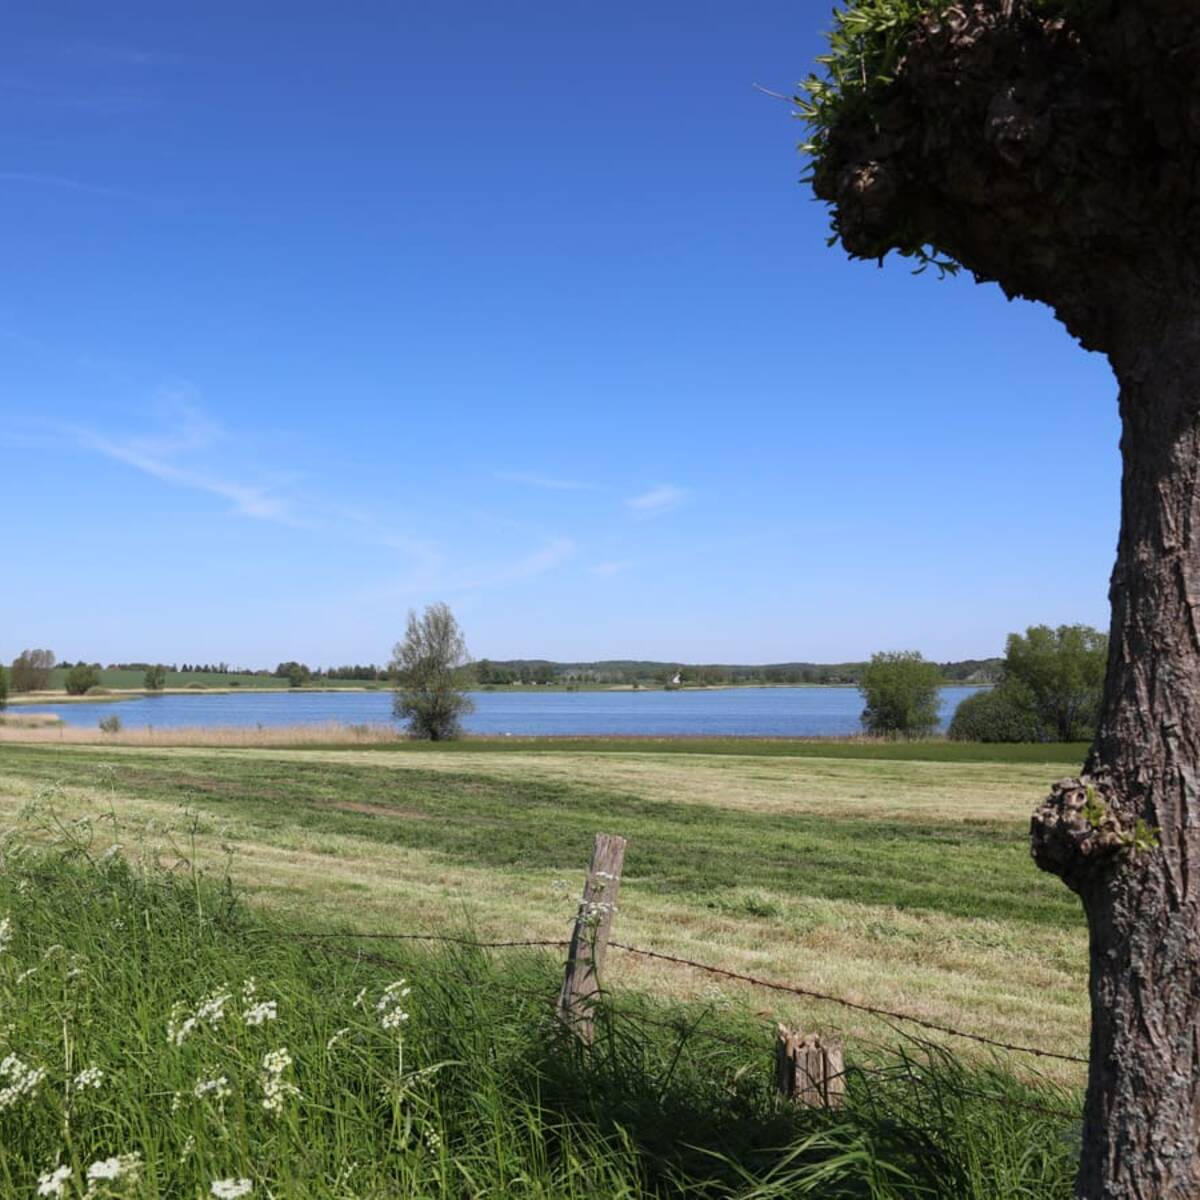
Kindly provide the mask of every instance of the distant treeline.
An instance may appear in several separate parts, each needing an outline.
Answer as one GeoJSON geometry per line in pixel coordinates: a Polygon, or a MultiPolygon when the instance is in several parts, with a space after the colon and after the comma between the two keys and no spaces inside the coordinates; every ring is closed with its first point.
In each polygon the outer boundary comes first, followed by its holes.
{"type": "MultiPolygon", "coordinates": [[[[649,660],[605,660],[589,662],[560,662],[539,659],[498,660],[482,659],[462,669],[464,676],[480,686],[569,686],[608,685],[669,687],[770,684],[857,686],[868,663],[864,662],[829,664],[798,662],[771,664],[689,664],[649,660]]],[[[161,666],[168,675],[207,676],[207,682],[217,682],[222,677],[243,679],[262,678],[287,679],[293,687],[328,681],[383,683],[391,678],[387,665],[357,664],[320,668],[290,659],[272,669],[235,666],[227,662],[154,664],[149,662],[86,663],[97,670],[145,672],[161,666]]],[[[14,691],[45,687],[50,665],[68,669],[85,663],[57,662],[49,652],[28,652],[13,665],[14,691]]],[[[943,680],[948,683],[996,683],[1003,661],[999,657],[937,663],[943,680]]]]}
{"type": "MultiPolygon", "coordinates": [[[[547,660],[512,660],[496,661],[483,659],[473,664],[476,679],[481,685],[530,684],[623,684],[646,683],[685,686],[735,684],[801,684],[858,685],[867,662],[823,664],[801,662],[758,665],[728,664],[686,664],[639,660],[609,660],[585,663],[560,663],[547,660]]],[[[1002,658],[938,663],[943,678],[948,682],[992,683],[997,679],[1002,658]]]]}

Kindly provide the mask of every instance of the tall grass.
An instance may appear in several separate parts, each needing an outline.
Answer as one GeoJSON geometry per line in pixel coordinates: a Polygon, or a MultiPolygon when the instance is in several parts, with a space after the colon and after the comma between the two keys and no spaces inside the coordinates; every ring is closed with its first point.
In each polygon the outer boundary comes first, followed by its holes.
{"type": "Polygon", "coordinates": [[[307,943],[240,902],[227,884],[90,854],[84,839],[49,850],[7,844],[0,866],[0,1146],[0,1189],[5,1196],[544,1197],[783,1197],[970,1200],[1069,1196],[1072,1120],[1048,1114],[1072,1103],[1057,1088],[1019,1084],[1000,1067],[971,1066],[919,1045],[851,1065],[846,1107],[834,1112],[792,1109],[771,1093],[769,1033],[747,1016],[709,1026],[703,1008],[662,1006],[633,996],[601,1010],[598,1042],[585,1051],[556,1026],[550,1005],[559,968],[551,957],[521,951],[490,957],[469,948],[401,952],[393,960],[358,952],[349,938],[307,943]]]}

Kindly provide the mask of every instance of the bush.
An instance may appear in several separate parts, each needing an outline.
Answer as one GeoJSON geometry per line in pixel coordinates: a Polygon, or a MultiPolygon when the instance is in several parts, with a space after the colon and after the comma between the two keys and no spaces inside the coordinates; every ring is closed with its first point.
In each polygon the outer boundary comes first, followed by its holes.
{"type": "Polygon", "coordinates": [[[107,734],[118,733],[122,728],[122,722],[120,716],[116,714],[111,714],[100,719],[98,723],[99,729],[107,734]]]}
{"type": "Polygon", "coordinates": [[[84,695],[92,688],[98,686],[100,681],[99,672],[95,666],[84,663],[77,663],[67,674],[65,680],[65,688],[68,695],[84,695]]]}
{"type": "Polygon", "coordinates": [[[7,673],[3,665],[0,665],[0,709],[6,708],[8,695],[8,680],[7,673]]]}
{"type": "Polygon", "coordinates": [[[144,676],[144,689],[148,691],[160,691],[164,688],[166,675],[165,669],[160,663],[147,667],[144,676]]]}
{"type": "Polygon", "coordinates": [[[1017,688],[1011,685],[1001,685],[994,688],[979,692],[960,702],[948,730],[948,737],[958,741],[997,742],[1038,742],[1047,740],[1035,710],[1027,697],[1017,688]]]}

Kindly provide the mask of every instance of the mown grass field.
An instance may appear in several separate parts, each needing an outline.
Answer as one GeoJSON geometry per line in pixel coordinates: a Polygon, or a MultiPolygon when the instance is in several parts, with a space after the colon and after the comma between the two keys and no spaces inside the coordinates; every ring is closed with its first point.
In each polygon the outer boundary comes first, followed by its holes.
{"type": "MultiPolygon", "coordinates": [[[[848,744],[818,755],[782,744],[661,745],[515,746],[470,743],[449,749],[230,749],[6,744],[0,747],[0,823],[52,832],[83,821],[98,850],[116,840],[132,855],[226,872],[248,898],[296,926],[383,932],[470,929],[486,937],[561,937],[569,926],[594,832],[619,832],[630,840],[615,937],[631,943],[844,996],[1007,1040],[1083,1055],[1087,1040],[1085,928],[1076,901],[1060,884],[1035,870],[1027,850],[1028,815],[1049,781],[1074,769],[1075,761],[1022,761],[1006,748],[936,746],[925,759],[906,757],[913,748],[848,744]]],[[[613,954],[608,981],[618,991],[697,1001],[717,1013],[750,1011],[763,1026],[781,1018],[866,1041],[893,1043],[897,1032],[884,1022],[827,1004],[785,1000],[710,976],[613,954]]],[[[1075,1087],[1081,1072],[1068,1063],[1013,1063],[1075,1087]]],[[[1050,747],[1020,749],[1048,760],[1050,747]]]]}

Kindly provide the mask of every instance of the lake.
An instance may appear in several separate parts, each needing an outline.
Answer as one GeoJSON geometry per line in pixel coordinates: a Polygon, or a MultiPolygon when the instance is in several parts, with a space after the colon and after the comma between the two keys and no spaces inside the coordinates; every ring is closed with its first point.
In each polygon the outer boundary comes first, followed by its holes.
{"type": "MultiPolygon", "coordinates": [[[[560,692],[531,688],[518,692],[472,692],[476,710],[463,721],[469,733],[525,735],[835,736],[861,733],[862,698],[856,688],[805,687],[737,688],[715,690],[560,692]]],[[[377,724],[391,722],[391,692],[261,692],[143,696],[117,701],[33,705],[32,710],[56,713],[68,726],[95,726],[102,717],[117,714],[127,728],[152,727],[162,729],[192,726],[263,727],[339,722],[345,724],[377,724]]],[[[941,688],[940,716],[943,730],[959,702],[978,688],[958,686],[941,688]]]]}

